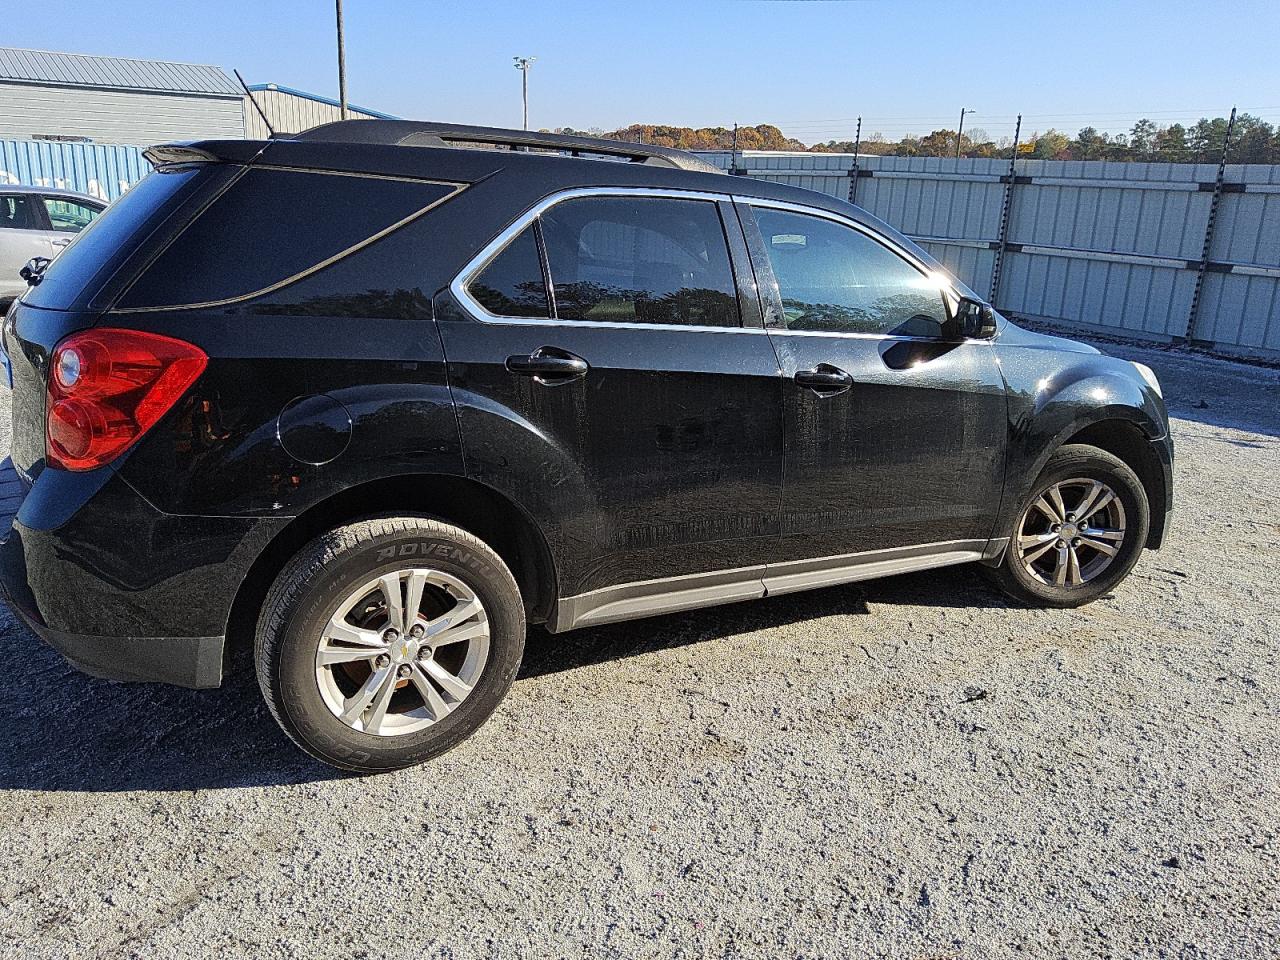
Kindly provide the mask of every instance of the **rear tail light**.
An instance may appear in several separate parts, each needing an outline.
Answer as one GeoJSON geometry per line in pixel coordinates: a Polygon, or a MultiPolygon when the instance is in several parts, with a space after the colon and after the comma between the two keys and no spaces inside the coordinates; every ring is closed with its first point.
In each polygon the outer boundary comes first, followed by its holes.
{"type": "Polygon", "coordinates": [[[112,461],[130,447],[175,404],[207,367],[207,355],[191,343],[155,334],[106,327],[75,334],[58,344],[51,359],[46,410],[46,463],[74,471],[90,470],[112,461]]]}

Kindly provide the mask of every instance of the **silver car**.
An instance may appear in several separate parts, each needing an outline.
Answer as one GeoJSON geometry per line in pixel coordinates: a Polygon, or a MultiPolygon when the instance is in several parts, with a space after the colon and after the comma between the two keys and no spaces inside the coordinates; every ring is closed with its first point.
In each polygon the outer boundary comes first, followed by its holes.
{"type": "Polygon", "coordinates": [[[106,203],[90,196],[62,189],[9,185],[0,185],[0,308],[25,291],[27,283],[18,275],[21,268],[33,257],[52,258],[105,209],[106,203]]]}

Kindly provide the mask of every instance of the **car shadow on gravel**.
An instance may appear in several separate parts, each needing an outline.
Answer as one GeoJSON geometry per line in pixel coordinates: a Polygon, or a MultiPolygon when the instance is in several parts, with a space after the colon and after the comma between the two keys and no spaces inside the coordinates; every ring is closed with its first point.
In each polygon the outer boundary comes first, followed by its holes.
{"type": "MultiPolygon", "coordinates": [[[[0,790],[108,792],[131,791],[184,791],[214,788],[257,787],[322,781],[347,776],[308,758],[283,736],[261,700],[248,651],[237,652],[221,689],[192,690],[159,684],[114,683],[82,675],[0,608],[0,669],[8,681],[0,690],[0,790]]],[[[957,567],[589,629],[553,637],[540,629],[531,632],[519,680],[553,674],[658,650],[675,648],[832,616],[871,614],[868,604],[903,604],[963,607],[1005,605],[971,570],[957,567]]]]}
{"type": "Polygon", "coordinates": [[[0,671],[9,679],[0,695],[0,790],[87,791],[181,791],[207,788],[252,787],[329,780],[345,775],[305,756],[282,734],[263,703],[248,656],[235,657],[221,689],[193,690],[160,684],[116,683],[93,678],[76,671],[5,611],[0,611],[0,671]]]}
{"type": "Polygon", "coordinates": [[[519,679],[547,675],[656,651],[709,642],[745,633],[773,629],[832,616],[874,615],[870,605],[882,604],[974,608],[1006,607],[1012,603],[986,583],[971,565],[908,574],[640,620],[619,623],[557,635],[538,630],[530,633],[519,679]]]}

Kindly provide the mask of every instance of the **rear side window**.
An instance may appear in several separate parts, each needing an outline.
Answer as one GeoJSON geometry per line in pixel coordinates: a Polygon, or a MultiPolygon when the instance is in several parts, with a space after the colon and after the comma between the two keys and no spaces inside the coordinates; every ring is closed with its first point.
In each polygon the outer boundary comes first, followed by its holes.
{"type": "Polygon", "coordinates": [[[476,301],[492,314],[507,317],[549,317],[550,313],[546,289],[534,226],[531,225],[501,251],[479,274],[469,285],[469,291],[476,301]]]}
{"type": "Polygon", "coordinates": [[[251,168],[193,220],[126,292],[121,307],[153,307],[198,304],[242,298],[290,281],[398,224],[454,193],[457,186],[396,179],[288,170],[251,168]]]}
{"type": "Polygon", "coordinates": [[[739,326],[736,292],[724,230],[716,205],[709,201],[643,197],[590,197],[564,201],[542,214],[541,225],[558,318],[564,320],[647,323],[708,326],[739,326]]]}
{"type": "Polygon", "coordinates": [[[142,245],[158,224],[174,209],[204,189],[217,189],[228,169],[217,165],[200,165],[154,171],[136,184],[76,236],[47,269],[40,284],[27,290],[23,301],[36,306],[57,309],[71,309],[82,305],[102,287],[99,278],[107,278],[142,245]]]}

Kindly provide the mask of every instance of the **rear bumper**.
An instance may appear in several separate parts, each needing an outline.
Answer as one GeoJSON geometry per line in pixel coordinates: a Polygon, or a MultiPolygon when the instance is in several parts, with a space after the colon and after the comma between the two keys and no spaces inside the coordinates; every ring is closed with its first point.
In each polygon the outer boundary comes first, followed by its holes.
{"type": "Polygon", "coordinates": [[[45,469],[30,486],[6,459],[0,463],[0,588],[6,601],[39,636],[81,671],[103,678],[163,682],[191,687],[215,687],[221,684],[225,631],[234,598],[251,564],[277,525],[271,520],[174,516],[155,510],[110,468],[79,474],[45,469]]]}
{"type": "Polygon", "coordinates": [[[193,688],[217,687],[221,683],[224,646],[224,637],[182,638],[102,637],[68,633],[51,629],[9,598],[6,591],[6,600],[38,637],[61,654],[72,666],[89,675],[109,680],[161,682],[193,688]]]}

